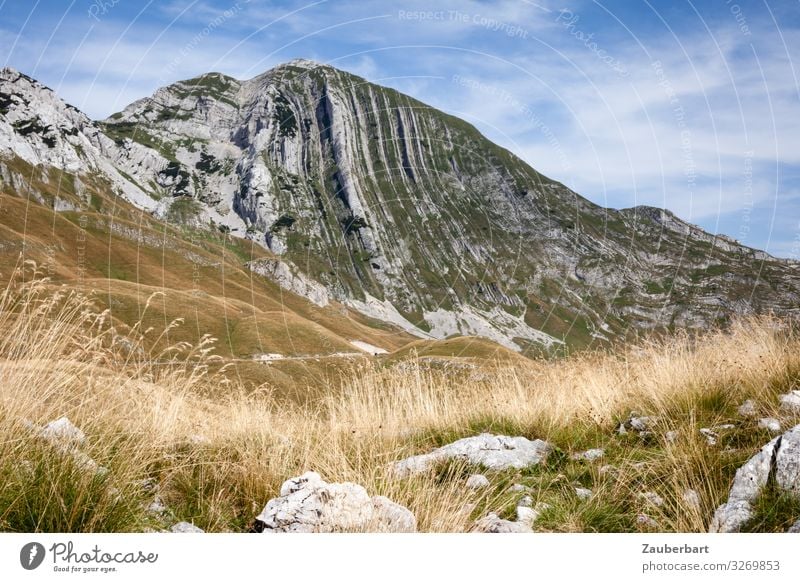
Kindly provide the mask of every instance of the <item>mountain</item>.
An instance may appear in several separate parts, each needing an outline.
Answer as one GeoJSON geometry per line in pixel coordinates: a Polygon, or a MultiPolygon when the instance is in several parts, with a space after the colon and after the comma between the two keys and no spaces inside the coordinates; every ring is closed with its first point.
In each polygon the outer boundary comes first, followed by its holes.
{"type": "Polygon", "coordinates": [[[25,179],[10,161],[56,169],[82,183],[91,180],[161,222],[241,239],[264,249],[243,261],[242,268],[312,302],[314,309],[349,308],[423,339],[476,334],[518,351],[539,351],[565,344],[578,347],[623,338],[642,329],[700,328],[723,323],[736,314],[767,311],[789,316],[800,311],[800,270],[796,262],[778,259],[722,236],[714,236],[664,210],[648,207],[616,210],[599,207],[559,183],[540,174],[515,155],[487,140],[471,125],[398,92],[337,69],[308,61],[291,61],[244,82],[215,72],[164,87],[101,122],[93,122],[35,81],[7,68],[0,75],[0,174],[5,183],[24,185],[25,179]]]}

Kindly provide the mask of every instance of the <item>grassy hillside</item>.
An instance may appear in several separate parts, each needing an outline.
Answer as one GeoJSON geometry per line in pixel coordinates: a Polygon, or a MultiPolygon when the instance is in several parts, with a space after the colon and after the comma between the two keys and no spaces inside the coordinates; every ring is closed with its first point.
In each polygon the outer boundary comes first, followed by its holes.
{"type": "Polygon", "coordinates": [[[159,221],[114,196],[103,179],[77,178],[56,170],[40,170],[18,159],[4,162],[27,181],[24,186],[0,183],[0,208],[4,216],[0,229],[0,284],[5,284],[20,261],[34,260],[53,289],[66,285],[93,297],[96,304],[109,310],[108,317],[121,334],[141,320],[144,328],[166,329],[165,333],[145,340],[147,347],[159,350],[178,342],[198,343],[206,333],[217,338],[216,353],[235,365],[240,379],[251,387],[266,383],[292,392],[310,383],[324,386],[330,373],[338,373],[342,366],[335,358],[316,360],[312,356],[358,352],[349,341],[358,340],[392,351],[415,339],[383,323],[371,320],[338,304],[322,310],[246,269],[245,262],[273,255],[255,243],[219,233],[159,221]],[[250,362],[254,354],[277,353],[302,360],[257,364],[250,362]],[[174,320],[181,320],[184,325],[169,327],[174,320]]]}
{"type": "MultiPolygon", "coordinates": [[[[246,531],[267,500],[275,496],[283,480],[313,469],[329,481],[352,480],[411,508],[422,531],[466,531],[488,510],[507,516],[515,505],[511,484],[528,486],[534,502],[550,504],[535,526],[539,531],[637,531],[653,526],[662,531],[705,531],[715,507],[725,500],[735,469],[772,437],[752,419],[739,416],[735,410],[746,398],[755,400],[758,414],[778,417],[787,428],[800,421],[777,407],[777,396],[800,383],[800,338],[794,328],[772,319],[744,320],[729,329],[694,339],[680,335],[607,353],[584,353],[556,361],[531,361],[520,358],[481,359],[456,367],[432,367],[413,353],[385,364],[360,358],[331,376],[327,390],[301,402],[288,401],[276,390],[250,391],[213,353],[225,341],[163,344],[142,339],[163,334],[166,328],[134,321],[123,334],[100,303],[66,288],[52,295],[53,283],[36,279],[30,271],[16,274],[0,302],[0,531],[137,531],[162,528],[178,520],[191,521],[209,531],[246,531]],[[449,463],[428,474],[402,480],[387,467],[390,462],[481,431],[546,439],[558,448],[543,467],[521,471],[487,472],[491,486],[474,492],[465,487],[466,476],[481,469],[449,463]],[[30,428],[66,415],[87,434],[86,454],[109,470],[104,475],[87,470],[77,459],[36,436],[30,428]],[[617,434],[616,427],[633,412],[660,418],[648,435],[617,434]],[[606,451],[601,462],[573,461],[570,454],[599,446],[606,451]],[[146,511],[156,485],[168,509],[163,515],[146,511]],[[698,429],[729,424],[712,446],[698,429]],[[683,499],[686,488],[696,490],[700,504],[689,507],[683,499]],[[573,493],[576,486],[592,489],[593,497],[583,502],[573,493]],[[665,502],[656,508],[641,494],[657,493],[665,502]],[[654,519],[657,527],[638,520],[640,514],[654,519]]],[[[767,497],[749,528],[755,531],[783,531],[800,513],[796,502],[767,497]]],[[[181,326],[168,330],[173,338],[181,326]]]]}

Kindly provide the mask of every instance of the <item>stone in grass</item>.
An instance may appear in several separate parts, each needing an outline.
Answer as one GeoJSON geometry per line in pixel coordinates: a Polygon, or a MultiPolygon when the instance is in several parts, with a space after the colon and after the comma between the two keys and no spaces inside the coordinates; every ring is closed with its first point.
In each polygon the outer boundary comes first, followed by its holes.
{"type": "Polygon", "coordinates": [[[743,417],[752,417],[756,416],[758,412],[755,401],[750,398],[740,405],[737,410],[739,415],[743,417]]]}
{"type": "Polygon", "coordinates": [[[632,413],[630,418],[618,426],[618,434],[625,434],[630,431],[634,431],[642,435],[648,434],[655,426],[659,422],[659,418],[654,416],[639,416],[633,413],[632,413]]]}
{"type": "Polygon", "coordinates": [[[710,532],[737,532],[754,514],[753,504],[757,501],[769,481],[774,480],[774,484],[777,489],[800,497],[800,424],[770,441],[741,467],[737,471],[726,503],[717,508],[710,527],[710,532]]]}
{"type": "Polygon", "coordinates": [[[188,522],[182,521],[174,525],[169,529],[173,533],[206,533],[202,529],[188,522]]]}
{"type": "Polygon", "coordinates": [[[599,448],[595,448],[580,452],[575,453],[570,457],[574,460],[594,461],[602,458],[605,453],[603,449],[599,448]]]}
{"type": "Polygon", "coordinates": [[[490,513],[475,523],[474,532],[485,533],[532,533],[531,523],[518,521],[514,522],[509,520],[501,519],[496,513],[490,513]]]}
{"type": "Polygon", "coordinates": [[[705,438],[708,445],[713,446],[717,444],[718,436],[719,436],[716,432],[709,428],[702,428],[698,430],[705,438]]]}
{"type": "Polygon", "coordinates": [[[156,495],[151,503],[147,505],[146,510],[147,512],[152,513],[158,515],[164,514],[168,512],[168,508],[165,504],[160,496],[156,495]]]}
{"type": "Polygon", "coordinates": [[[407,476],[424,472],[430,470],[437,462],[445,460],[459,460],[475,465],[480,465],[492,470],[522,469],[536,465],[544,461],[552,449],[550,444],[539,439],[532,441],[522,437],[513,437],[484,433],[479,436],[464,438],[439,448],[429,453],[410,457],[393,463],[392,468],[398,476],[407,476]]]}
{"type": "Polygon", "coordinates": [[[359,531],[382,532],[416,532],[416,519],[408,509],[382,496],[371,497],[362,486],[352,483],[326,483],[316,472],[308,472],[300,476],[286,481],[281,487],[280,496],[269,501],[262,512],[256,519],[254,529],[265,533],[284,532],[310,533],[315,532],[359,531]]]}
{"type": "Polygon", "coordinates": [[[787,533],[800,533],[800,519],[798,519],[787,531],[787,533]]]}
{"type": "Polygon", "coordinates": [[[547,511],[551,507],[548,503],[540,502],[534,507],[519,505],[516,508],[517,522],[522,523],[526,523],[532,527],[535,522],[536,522],[543,512],[547,511]]]}
{"type": "Polygon", "coordinates": [[[758,427],[768,430],[773,433],[777,433],[781,432],[781,425],[779,420],[771,417],[768,417],[759,419],[758,423],[758,427]]]}
{"type": "Polygon", "coordinates": [[[103,477],[108,473],[108,469],[100,465],[87,454],[79,449],[86,443],[86,435],[68,419],[64,416],[49,423],[44,427],[39,429],[31,423],[27,423],[30,429],[38,430],[39,436],[47,441],[57,450],[66,455],[71,456],[76,466],[85,471],[94,473],[98,476],[103,477]]]}
{"type": "Polygon", "coordinates": [[[56,444],[75,447],[82,446],[86,441],[86,435],[78,428],[65,416],[49,423],[41,429],[40,435],[47,440],[56,444]]]}
{"type": "Polygon", "coordinates": [[[575,493],[579,499],[584,500],[588,500],[593,494],[591,489],[579,487],[575,487],[575,493]]]}
{"type": "Polygon", "coordinates": [[[474,490],[482,489],[490,486],[490,482],[486,476],[479,474],[472,474],[467,480],[466,484],[467,488],[474,490]]]}
{"type": "Polygon", "coordinates": [[[791,411],[796,412],[800,412],[800,390],[794,390],[790,392],[781,396],[780,400],[782,407],[791,411]]]}

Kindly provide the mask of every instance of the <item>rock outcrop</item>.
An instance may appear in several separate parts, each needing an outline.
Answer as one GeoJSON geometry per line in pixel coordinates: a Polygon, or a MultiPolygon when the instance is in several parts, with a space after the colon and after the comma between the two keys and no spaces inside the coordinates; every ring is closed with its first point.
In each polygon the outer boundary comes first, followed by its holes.
{"type": "Polygon", "coordinates": [[[728,501],[717,509],[710,527],[710,532],[736,532],[753,517],[753,505],[762,493],[763,489],[770,483],[780,491],[800,496],[800,424],[767,443],[759,452],[748,460],[736,473],[729,495],[728,501]]]}
{"type": "MultiPolygon", "coordinates": [[[[163,220],[222,231],[267,247],[276,258],[251,268],[322,307],[333,300],[422,337],[444,338],[454,334],[483,336],[516,351],[554,347],[574,339],[585,343],[623,337],[631,329],[671,326],[703,328],[728,316],[754,312],[797,313],[800,302],[800,273],[795,262],[778,259],[701,230],[665,210],[644,206],[623,210],[603,209],[535,170],[512,153],[488,141],[476,128],[396,91],[323,64],[298,59],[245,81],[214,72],[166,86],[101,122],[93,122],[41,84],[11,69],[0,70],[0,179],[23,194],[26,180],[14,166],[19,159],[45,172],[53,167],[72,179],[101,178],[112,191],[163,220]]],[[[60,212],[76,208],[74,200],[47,201],[37,192],[25,193],[60,212]]]]}
{"type": "Polygon", "coordinates": [[[459,460],[470,464],[482,466],[492,470],[502,470],[512,468],[520,469],[536,465],[544,461],[553,447],[548,443],[539,439],[532,441],[522,437],[512,437],[485,433],[477,436],[461,439],[428,453],[407,458],[393,463],[392,468],[399,475],[404,476],[429,471],[436,463],[446,460],[459,460]]]}
{"type": "Polygon", "coordinates": [[[408,509],[382,496],[371,497],[362,486],[352,483],[326,483],[316,472],[308,472],[300,476],[286,481],[281,487],[280,496],[269,501],[262,512],[256,519],[256,530],[266,533],[288,532],[297,533],[324,533],[350,531],[371,532],[416,532],[416,519],[408,509]]]}

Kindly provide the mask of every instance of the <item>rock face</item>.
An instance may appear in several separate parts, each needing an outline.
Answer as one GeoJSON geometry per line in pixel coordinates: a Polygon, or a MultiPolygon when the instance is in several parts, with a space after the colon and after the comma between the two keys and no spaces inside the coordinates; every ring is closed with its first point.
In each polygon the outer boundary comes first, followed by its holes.
{"type": "Polygon", "coordinates": [[[309,472],[285,482],[281,488],[280,497],[270,500],[256,520],[263,532],[326,533],[341,531],[398,532],[416,532],[416,519],[408,509],[382,496],[371,497],[362,486],[351,483],[326,483],[316,472],[309,472]]]}
{"type": "Polygon", "coordinates": [[[532,441],[522,437],[510,437],[485,433],[477,436],[461,439],[428,453],[411,457],[394,463],[393,468],[396,473],[403,476],[424,472],[430,469],[438,462],[445,460],[460,460],[471,464],[483,466],[492,470],[501,470],[511,468],[523,469],[543,462],[552,448],[550,444],[539,439],[532,441]]]}
{"type": "MultiPolygon", "coordinates": [[[[22,192],[25,180],[13,165],[17,158],[36,166],[59,168],[76,178],[101,174],[115,192],[162,219],[217,229],[258,242],[281,258],[252,269],[322,306],[331,299],[424,337],[442,338],[455,334],[484,336],[514,350],[555,346],[564,340],[603,341],[624,335],[629,329],[665,326],[703,327],[735,314],[772,310],[780,314],[795,312],[800,301],[800,274],[794,262],[779,260],[688,224],[665,210],[649,207],[615,210],[598,207],[556,181],[543,176],[519,158],[485,139],[475,128],[407,96],[329,66],[295,60],[244,82],[216,72],[166,86],[98,124],[59,100],[49,89],[9,68],[0,73],[0,178],[22,192]],[[563,320],[573,321],[567,332],[563,320]]],[[[71,203],[58,199],[52,207],[67,211],[71,203]]]]}
{"type": "Polygon", "coordinates": [[[729,495],[728,501],[717,509],[710,527],[710,532],[737,532],[752,517],[753,505],[770,479],[774,479],[775,485],[778,489],[800,496],[800,424],[792,429],[772,440],[737,471],[729,495]]]}

